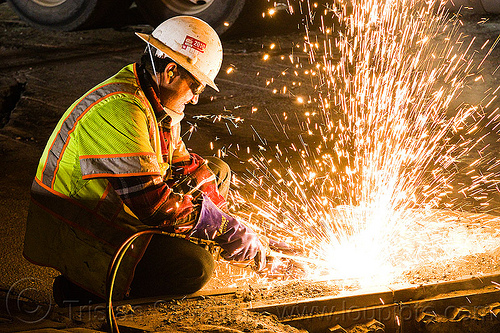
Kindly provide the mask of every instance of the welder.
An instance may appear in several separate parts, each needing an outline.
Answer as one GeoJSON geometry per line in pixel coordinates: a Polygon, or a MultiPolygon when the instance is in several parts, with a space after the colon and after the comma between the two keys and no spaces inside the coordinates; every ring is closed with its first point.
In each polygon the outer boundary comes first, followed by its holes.
{"type": "Polygon", "coordinates": [[[106,273],[115,252],[128,237],[145,228],[157,227],[179,237],[156,235],[138,238],[126,253],[120,265],[114,284],[114,295],[117,299],[193,293],[202,288],[210,278],[215,266],[212,254],[191,239],[207,239],[219,244],[223,259],[239,262],[253,262],[258,271],[265,265],[264,248],[256,233],[228,213],[226,201],[231,177],[228,165],[216,157],[203,158],[187,149],[182,139],[180,126],[186,104],[196,104],[200,94],[207,85],[218,91],[214,80],[221,66],[223,53],[221,42],[216,32],[202,20],[187,16],[177,16],[162,23],[150,34],[136,33],[145,43],[146,49],[140,62],[127,65],[115,75],[94,87],[71,105],[61,118],[51,136],[41,157],[33,184],[24,245],[24,256],[33,263],[54,268],[62,273],[54,281],[54,298],[59,305],[78,305],[102,301],[106,294],[106,273]]]}

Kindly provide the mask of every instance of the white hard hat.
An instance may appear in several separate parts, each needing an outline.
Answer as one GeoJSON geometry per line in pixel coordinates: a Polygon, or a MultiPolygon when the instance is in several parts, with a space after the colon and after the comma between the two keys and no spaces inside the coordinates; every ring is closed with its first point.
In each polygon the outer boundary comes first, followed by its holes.
{"type": "Polygon", "coordinates": [[[153,31],[151,35],[140,33],[135,33],[139,37],[156,48],[158,50],[156,56],[161,57],[169,57],[193,75],[199,81],[203,84],[208,85],[219,92],[214,80],[220,69],[222,61],[223,54],[221,41],[214,29],[205,22],[197,18],[189,16],[177,16],[166,20],[162,23],[153,31]]]}

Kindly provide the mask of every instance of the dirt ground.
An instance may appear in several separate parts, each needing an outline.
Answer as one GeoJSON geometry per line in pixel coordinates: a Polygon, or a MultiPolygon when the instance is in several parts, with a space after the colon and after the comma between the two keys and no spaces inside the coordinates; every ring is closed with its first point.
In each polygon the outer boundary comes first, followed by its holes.
{"type": "MultiPolygon", "coordinates": [[[[120,30],[108,29],[67,33],[35,30],[18,19],[5,3],[0,3],[0,215],[3,221],[0,227],[0,286],[5,296],[23,294],[39,304],[51,304],[51,280],[59,274],[55,270],[32,265],[22,258],[24,227],[29,199],[29,190],[38,161],[46,141],[60,116],[72,102],[93,86],[116,72],[127,64],[138,60],[145,46],[134,36],[133,31],[152,31],[150,26],[126,27],[120,30]]],[[[285,112],[303,111],[303,106],[296,104],[296,96],[302,94],[306,96],[311,93],[304,78],[296,78],[302,85],[286,95],[273,93],[272,88],[287,79],[279,75],[290,68],[283,59],[302,37],[303,32],[276,28],[275,31],[255,31],[223,37],[224,61],[217,82],[221,92],[206,91],[201,97],[198,105],[188,107],[184,128],[192,128],[193,132],[185,137],[188,145],[201,155],[218,155],[226,160],[237,175],[245,172],[249,166],[246,161],[260,147],[262,134],[268,146],[288,140],[282,133],[277,132],[269,115],[279,115],[285,112]],[[271,54],[271,60],[263,62],[263,54],[271,54]],[[274,50],[269,49],[272,44],[278,45],[274,50]],[[238,150],[238,156],[230,152],[238,150]]],[[[308,282],[292,282],[283,287],[259,289],[259,279],[251,272],[244,273],[220,264],[221,270],[207,288],[240,287],[235,295],[200,298],[189,301],[179,300],[160,303],[151,308],[135,309],[142,316],[128,316],[128,310],[124,310],[121,323],[137,329],[173,332],[295,332],[295,329],[281,325],[271,316],[250,314],[242,309],[242,305],[264,300],[288,301],[336,294],[356,289],[356,285],[346,286],[308,282]],[[229,285],[225,278],[228,271],[242,275],[241,280],[229,285]]],[[[483,253],[464,256],[444,262],[428,262],[405,273],[408,281],[416,285],[492,273],[500,271],[500,237],[498,243],[483,253]]],[[[500,84],[500,48],[496,47],[485,62],[482,71],[484,80],[471,82],[455,105],[465,102],[478,103],[484,91],[497,89],[500,84]]],[[[482,55],[488,51],[479,49],[487,39],[495,40],[500,34],[500,17],[492,17],[484,21],[480,17],[469,17],[462,23],[463,34],[477,38],[474,44],[482,55]]],[[[497,236],[500,224],[496,218],[500,213],[500,193],[489,198],[487,223],[482,225],[485,234],[497,236]]],[[[478,150],[486,155],[499,156],[499,135],[493,131],[481,143],[478,150]]],[[[56,311],[50,317],[63,326],[102,328],[86,322],[68,321],[56,311]]],[[[461,198],[464,209],[474,213],[484,212],[479,204],[481,199],[461,198]]],[[[9,324],[13,317],[2,312],[0,323],[9,324]]],[[[475,134],[479,137],[494,128],[494,123],[475,134]]],[[[288,135],[299,133],[301,129],[290,124],[288,135]]],[[[500,105],[496,102],[489,106],[493,110],[500,105]]],[[[476,156],[470,156],[466,163],[476,160],[476,156]]],[[[457,179],[464,182],[470,178],[457,179]]]]}

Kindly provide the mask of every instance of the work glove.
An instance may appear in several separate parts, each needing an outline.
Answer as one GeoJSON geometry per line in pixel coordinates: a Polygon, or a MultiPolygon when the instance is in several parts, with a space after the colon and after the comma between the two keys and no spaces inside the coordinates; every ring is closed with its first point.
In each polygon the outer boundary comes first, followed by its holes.
{"type": "Polygon", "coordinates": [[[200,163],[200,160],[205,160],[198,155],[193,153],[190,154],[190,159],[189,161],[185,161],[178,163],[172,165],[172,176],[176,179],[180,179],[192,173],[199,167],[200,163]]]}
{"type": "MultiPolygon", "coordinates": [[[[183,184],[182,187],[188,187],[187,193],[191,189],[195,188],[199,191],[207,195],[216,206],[225,211],[227,211],[227,203],[223,196],[219,194],[216,178],[214,174],[207,164],[207,161],[198,155],[193,153],[190,153],[191,158],[189,164],[183,165],[177,164],[172,166],[172,176],[178,183],[183,184]]],[[[192,194],[196,197],[196,193],[192,194]]]]}
{"type": "Polygon", "coordinates": [[[260,272],[260,274],[270,279],[282,279],[284,280],[301,278],[305,276],[306,272],[305,266],[301,262],[294,259],[294,257],[299,258],[304,255],[304,251],[302,249],[296,248],[284,242],[271,239],[267,239],[267,245],[269,250],[266,259],[266,265],[260,272]]]}
{"type": "Polygon", "coordinates": [[[234,217],[218,208],[204,192],[202,195],[203,199],[202,206],[198,222],[190,232],[190,236],[193,237],[212,240],[219,244],[222,249],[221,255],[225,260],[240,262],[248,262],[254,270],[259,271],[265,267],[266,252],[264,247],[260,241],[258,235],[249,228],[240,222],[234,217]]]}
{"type": "Polygon", "coordinates": [[[162,206],[165,207],[164,210],[166,213],[167,219],[159,226],[163,228],[171,227],[175,227],[180,225],[185,224],[189,216],[193,211],[194,204],[193,203],[193,199],[191,195],[182,195],[178,193],[171,191],[167,198],[164,202],[162,206]]]}

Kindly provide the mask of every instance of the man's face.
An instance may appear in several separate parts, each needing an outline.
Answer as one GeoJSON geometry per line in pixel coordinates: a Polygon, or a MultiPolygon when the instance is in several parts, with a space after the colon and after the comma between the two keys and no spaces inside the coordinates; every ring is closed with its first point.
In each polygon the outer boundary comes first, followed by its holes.
{"type": "Polygon", "coordinates": [[[197,89],[201,84],[188,74],[181,75],[180,70],[176,67],[170,68],[168,67],[160,76],[160,100],[163,106],[168,108],[176,112],[181,113],[184,111],[186,104],[190,103],[194,104],[198,103],[199,93],[197,89]],[[173,74],[169,77],[169,70],[173,74]]]}

